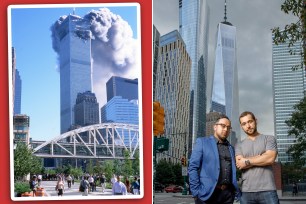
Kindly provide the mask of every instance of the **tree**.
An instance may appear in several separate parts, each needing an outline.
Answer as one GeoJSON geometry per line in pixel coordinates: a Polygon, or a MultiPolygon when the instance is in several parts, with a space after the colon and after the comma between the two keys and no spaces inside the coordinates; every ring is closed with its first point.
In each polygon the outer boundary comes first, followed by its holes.
{"type": "Polygon", "coordinates": [[[182,168],[181,164],[177,164],[179,163],[175,164],[172,164],[172,167],[175,179],[175,184],[183,186],[184,184],[184,177],[182,175],[182,168]]]}
{"type": "Polygon", "coordinates": [[[156,168],[156,177],[155,181],[162,184],[166,185],[170,184],[174,184],[175,182],[175,177],[173,169],[171,163],[166,161],[167,160],[161,160],[157,163],[156,168]]]}
{"type": "Polygon", "coordinates": [[[136,158],[132,161],[133,165],[132,163],[133,170],[135,175],[139,175],[140,173],[140,169],[139,154],[139,150],[136,150],[135,154],[134,152],[134,158],[136,158]]]}
{"type": "Polygon", "coordinates": [[[122,169],[123,174],[126,178],[130,178],[128,177],[134,174],[133,173],[132,162],[130,158],[130,154],[129,151],[125,150],[124,152],[124,156],[125,160],[124,158],[123,171],[122,169]]]}
{"type": "Polygon", "coordinates": [[[114,172],[113,173],[114,166],[114,162],[111,160],[106,160],[103,164],[103,174],[104,172],[106,177],[109,181],[110,180],[114,172]]]}
{"type": "Polygon", "coordinates": [[[17,143],[16,149],[14,151],[14,179],[17,180],[23,180],[23,177],[30,173],[40,173],[42,170],[42,163],[41,159],[37,157],[32,154],[32,150],[24,143],[19,142],[21,143],[17,143]]]}
{"type": "Polygon", "coordinates": [[[290,50],[290,54],[299,54],[303,57],[302,63],[301,65],[297,65],[293,67],[293,69],[297,69],[299,67],[303,68],[303,64],[306,65],[306,54],[305,56],[306,50],[306,0],[285,0],[283,4],[281,6],[281,10],[288,14],[290,13],[297,17],[298,21],[297,22],[286,25],[284,29],[280,29],[279,27],[273,28],[272,31],[275,37],[274,37],[273,41],[276,45],[287,42],[289,43],[290,50]],[[293,46],[295,42],[302,42],[303,48],[300,53],[296,53],[296,51],[292,49],[292,45],[293,46]]]}
{"type": "Polygon", "coordinates": [[[285,121],[288,126],[289,126],[288,135],[293,135],[295,136],[297,140],[296,140],[295,144],[289,147],[288,152],[292,157],[293,159],[295,164],[299,167],[301,167],[305,165],[306,160],[305,156],[306,142],[306,95],[300,102],[293,107],[295,111],[291,114],[291,118],[289,120],[285,121]]]}

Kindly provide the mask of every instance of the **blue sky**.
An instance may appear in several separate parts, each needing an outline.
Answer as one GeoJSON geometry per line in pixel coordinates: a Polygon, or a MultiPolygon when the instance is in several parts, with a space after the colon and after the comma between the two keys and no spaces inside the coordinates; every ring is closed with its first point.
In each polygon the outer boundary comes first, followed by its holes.
{"type": "Polygon", "coordinates": [[[60,134],[60,77],[57,68],[57,55],[52,46],[52,41],[50,28],[53,23],[58,20],[60,16],[67,15],[73,12],[75,6],[75,14],[82,17],[92,10],[98,10],[99,8],[106,7],[113,13],[118,15],[130,25],[133,31],[133,38],[137,39],[137,7],[133,4],[101,4],[97,5],[89,4],[83,5],[76,4],[72,5],[58,5],[50,7],[45,6],[37,8],[11,8],[11,23],[8,23],[11,28],[11,36],[9,36],[9,47],[14,47],[16,52],[16,67],[19,71],[22,82],[22,90],[21,113],[30,116],[30,135],[33,140],[48,140],[60,134]]]}

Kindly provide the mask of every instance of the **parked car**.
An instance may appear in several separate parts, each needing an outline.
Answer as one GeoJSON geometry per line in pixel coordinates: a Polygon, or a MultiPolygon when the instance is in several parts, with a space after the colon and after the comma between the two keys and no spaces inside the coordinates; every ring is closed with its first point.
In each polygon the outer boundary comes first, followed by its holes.
{"type": "Polygon", "coordinates": [[[164,192],[164,190],[165,186],[163,184],[159,183],[155,182],[157,183],[154,183],[155,187],[154,191],[155,189],[155,192],[161,191],[159,192],[164,192]]]}
{"type": "Polygon", "coordinates": [[[165,190],[167,193],[170,192],[176,193],[177,192],[182,192],[183,191],[183,187],[182,186],[174,185],[170,185],[171,186],[167,186],[165,189],[165,190]]]}

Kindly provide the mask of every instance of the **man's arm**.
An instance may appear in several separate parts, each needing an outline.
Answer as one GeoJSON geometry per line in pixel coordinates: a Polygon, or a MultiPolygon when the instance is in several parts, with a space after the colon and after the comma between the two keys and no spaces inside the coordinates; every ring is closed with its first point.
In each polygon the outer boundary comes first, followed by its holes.
{"type": "Polygon", "coordinates": [[[275,161],[277,155],[277,151],[271,150],[267,150],[267,151],[260,155],[245,158],[241,155],[237,155],[236,158],[236,165],[238,169],[246,169],[255,166],[265,166],[272,165],[275,161]]]}
{"type": "Polygon", "coordinates": [[[199,138],[196,140],[196,144],[192,152],[191,159],[190,157],[188,170],[189,178],[189,184],[192,195],[192,197],[197,197],[200,184],[199,171],[201,167],[202,160],[203,154],[202,140],[199,138]]]}

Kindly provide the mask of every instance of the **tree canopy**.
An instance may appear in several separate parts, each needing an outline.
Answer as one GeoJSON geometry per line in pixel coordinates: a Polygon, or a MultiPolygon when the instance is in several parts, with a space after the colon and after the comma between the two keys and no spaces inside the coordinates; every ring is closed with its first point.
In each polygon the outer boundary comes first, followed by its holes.
{"type": "Polygon", "coordinates": [[[306,63],[306,58],[305,54],[306,48],[306,0],[285,0],[283,4],[281,6],[281,10],[287,14],[292,14],[297,17],[297,21],[285,26],[286,27],[282,28],[277,27],[272,29],[274,36],[273,42],[277,45],[285,42],[289,43],[290,53],[291,54],[300,54],[303,59],[301,64],[299,65],[294,66],[293,69],[302,68],[306,63]],[[298,52],[292,48],[295,42],[301,42],[303,47],[303,48],[299,53],[295,53],[298,52]]]}
{"type": "Polygon", "coordinates": [[[291,118],[285,122],[289,126],[288,135],[293,135],[296,137],[296,141],[294,145],[293,145],[288,149],[288,153],[292,156],[295,163],[300,167],[305,165],[306,159],[304,155],[305,155],[306,145],[306,95],[300,102],[293,107],[295,111],[291,114],[291,118]]]}

